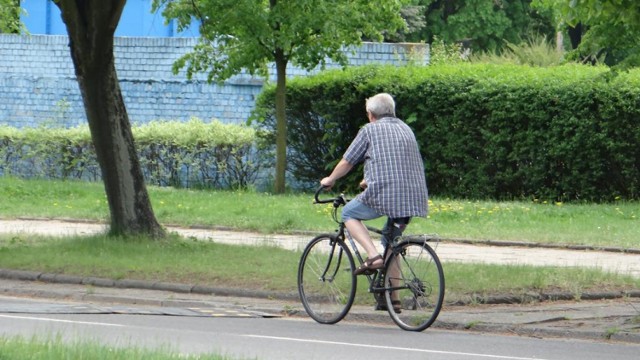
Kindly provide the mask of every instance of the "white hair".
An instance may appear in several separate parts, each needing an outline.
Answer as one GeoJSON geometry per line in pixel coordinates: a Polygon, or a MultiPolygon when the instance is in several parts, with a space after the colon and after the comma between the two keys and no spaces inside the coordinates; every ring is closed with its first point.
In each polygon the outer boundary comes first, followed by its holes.
{"type": "Polygon", "coordinates": [[[395,102],[391,95],[384,93],[379,93],[370,98],[366,99],[366,111],[372,114],[375,119],[379,119],[386,116],[391,116],[395,117],[395,102]]]}

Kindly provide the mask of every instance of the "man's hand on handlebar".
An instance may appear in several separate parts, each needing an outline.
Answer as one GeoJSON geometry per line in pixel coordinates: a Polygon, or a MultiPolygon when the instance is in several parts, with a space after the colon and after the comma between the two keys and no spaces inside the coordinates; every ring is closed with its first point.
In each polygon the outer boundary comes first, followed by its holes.
{"type": "Polygon", "coordinates": [[[335,184],[335,180],[330,177],[324,177],[320,182],[321,186],[327,189],[330,189],[335,184]]]}

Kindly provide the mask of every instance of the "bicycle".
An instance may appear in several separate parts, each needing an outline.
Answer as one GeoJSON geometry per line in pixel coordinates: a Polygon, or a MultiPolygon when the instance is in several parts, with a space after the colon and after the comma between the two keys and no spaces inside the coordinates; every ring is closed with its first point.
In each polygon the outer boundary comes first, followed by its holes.
{"type": "MultiPolygon", "coordinates": [[[[369,292],[373,294],[379,308],[385,306],[391,318],[400,328],[410,331],[423,331],[433,324],[439,314],[444,301],[445,283],[442,265],[434,250],[427,242],[439,240],[435,237],[424,235],[403,235],[401,230],[394,226],[386,226],[387,231],[367,226],[370,231],[387,237],[387,245],[383,251],[384,267],[364,276],[369,281],[369,292]]],[[[333,203],[332,216],[338,227],[335,233],[318,235],[307,244],[301,257],[298,270],[298,289],[301,301],[308,315],[320,324],[335,324],[346,316],[354,303],[357,286],[357,277],[353,273],[356,268],[353,253],[361,265],[363,260],[354,240],[348,233],[343,222],[338,219],[338,208],[348,202],[343,194],[333,198],[319,199],[323,186],[315,192],[314,204],[333,203]]],[[[394,219],[388,219],[387,225],[394,219]]]]}

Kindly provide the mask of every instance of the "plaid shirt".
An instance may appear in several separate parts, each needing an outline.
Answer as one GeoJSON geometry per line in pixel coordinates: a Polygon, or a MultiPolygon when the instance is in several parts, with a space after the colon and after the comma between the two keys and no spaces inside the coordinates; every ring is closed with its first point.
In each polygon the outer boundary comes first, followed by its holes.
{"type": "Polygon", "coordinates": [[[417,142],[411,129],[401,119],[386,117],[367,124],[362,128],[345,153],[343,158],[353,165],[364,161],[364,178],[367,184],[367,188],[355,198],[385,216],[393,217],[426,216],[428,195],[423,161],[419,152],[417,142]]]}

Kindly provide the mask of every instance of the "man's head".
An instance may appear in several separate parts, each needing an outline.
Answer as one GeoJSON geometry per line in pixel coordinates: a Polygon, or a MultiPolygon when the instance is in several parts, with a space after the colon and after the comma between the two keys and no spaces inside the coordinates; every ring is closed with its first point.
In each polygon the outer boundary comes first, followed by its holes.
{"type": "Polygon", "coordinates": [[[366,110],[368,114],[376,120],[385,117],[395,117],[395,103],[391,95],[384,93],[380,93],[366,100],[366,110]]]}

